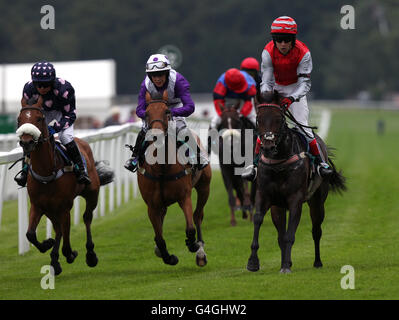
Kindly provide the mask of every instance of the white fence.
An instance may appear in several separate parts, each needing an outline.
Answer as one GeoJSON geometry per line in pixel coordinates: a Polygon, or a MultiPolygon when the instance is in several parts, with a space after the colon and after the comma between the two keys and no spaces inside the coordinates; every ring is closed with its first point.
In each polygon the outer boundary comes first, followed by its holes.
{"type": "MultiPolygon", "coordinates": [[[[122,204],[122,201],[127,202],[131,196],[137,197],[138,192],[137,185],[137,178],[135,174],[129,174],[123,167],[124,162],[130,157],[131,153],[128,149],[123,146],[127,143],[132,145],[135,141],[137,133],[140,129],[140,123],[135,123],[108,127],[92,132],[83,132],[75,134],[89,143],[92,149],[95,160],[108,160],[115,173],[115,177],[114,181],[106,186],[100,188],[99,201],[98,205],[94,213],[94,218],[105,215],[106,209],[106,194],[105,189],[108,188],[108,211],[111,212],[122,204]]],[[[3,200],[18,197],[18,213],[19,253],[22,254],[28,251],[30,247],[25,235],[28,227],[28,200],[26,188],[19,188],[13,180],[16,173],[21,169],[21,165],[17,164],[12,170],[8,170],[11,164],[22,157],[22,152],[21,148],[16,148],[9,152],[0,152],[0,233],[1,231],[1,220],[2,216],[3,200]]],[[[75,225],[79,223],[80,217],[80,205],[79,207],[80,196],[74,200],[73,221],[75,225]]],[[[47,218],[47,236],[51,237],[52,227],[51,222],[47,218]]]]}
{"type": "MultiPolygon", "coordinates": [[[[89,143],[92,149],[95,160],[107,160],[115,173],[114,182],[100,188],[99,200],[98,205],[94,213],[94,218],[105,215],[106,209],[106,188],[108,188],[108,211],[111,212],[122,204],[128,202],[131,198],[138,196],[137,176],[128,172],[123,166],[125,162],[131,155],[131,151],[123,146],[126,144],[134,144],[137,134],[141,127],[141,122],[126,124],[119,126],[111,126],[98,130],[82,132],[76,131],[75,136],[83,139],[89,143]]],[[[9,152],[0,152],[0,233],[1,227],[3,201],[18,198],[18,222],[19,254],[23,254],[31,248],[25,236],[28,226],[28,198],[26,188],[19,188],[13,179],[16,173],[22,168],[19,163],[10,170],[7,170],[14,162],[22,157],[22,149],[18,147],[9,152]]],[[[199,120],[190,120],[187,125],[199,135],[200,135],[200,129],[207,129],[209,125],[209,121],[199,120]]],[[[80,207],[79,205],[80,197],[77,197],[74,202],[73,215],[73,221],[74,225],[78,224],[80,220],[80,207]]],[[[17,142],[17,138],[12,135],[8,135],[5,142],[15,146],[17,142]]],[[[52,229],[51,223],[47,218],[47,237],[51,237],[52,229]]],[[[204,146],[206,146],[207,140],[200,136],[204,146]]]]}

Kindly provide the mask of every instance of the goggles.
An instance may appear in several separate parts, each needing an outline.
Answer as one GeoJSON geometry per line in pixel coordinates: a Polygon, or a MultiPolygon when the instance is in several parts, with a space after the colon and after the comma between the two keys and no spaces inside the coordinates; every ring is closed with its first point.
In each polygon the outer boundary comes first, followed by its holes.
{"type": "Polygon", "coordinates": [[[147,71],[150,70],[154,70],[158,69],[158,70],[166,68],[169,65],[166,62],[162,61],[159,61],[155,62],[147,63],[146,66],[147,71]]]}
{"type": "Polygon", "coordinates": [[[35,87],[40,88],[46,88],[52,86],[53,82],[54,81],[48,81],[44,82],[34,81],[33,84],[35,87]]]}
{"type": "Polygon", "coordinates": [[[291,35],[273,35],[273,40],[277,42],[277,43],[281,43],[282,42],[288,43],[293,41],[293,36],[291,35]]]}

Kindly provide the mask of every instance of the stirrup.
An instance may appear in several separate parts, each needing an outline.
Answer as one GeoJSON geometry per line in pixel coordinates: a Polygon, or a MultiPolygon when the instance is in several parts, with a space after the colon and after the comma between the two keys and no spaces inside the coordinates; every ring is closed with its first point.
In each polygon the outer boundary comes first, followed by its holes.
{"type": "Polygon", "coordinates": [[[84,172],[82,172],[77,178],[79,184],[83,184],[87,185],[91,184],[91,181],[87,174],[84,172]]]}
{"type": "Polygon", "coordinates": [[[126,169],[132,172],[136,172],[138,167],[138,159],[136,156],[135,158],[131,158],[127,160],[124,166],[126,169]]]}

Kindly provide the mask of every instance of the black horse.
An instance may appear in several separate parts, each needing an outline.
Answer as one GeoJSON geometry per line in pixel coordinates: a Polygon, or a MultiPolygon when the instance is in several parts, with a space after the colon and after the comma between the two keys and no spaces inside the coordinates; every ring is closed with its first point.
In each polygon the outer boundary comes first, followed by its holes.
{"type": "MultiPolygon", "coordinates": [[[[242,168],[244,164],[237,161],[234,154],[241,150],[241,156],[245,149],[245,143],[254,147],[254,135],[252,134],[250,141],[246,141],[245,129],[255,130],[254,126],[245,117],[240,117],[239,112],[240,100],[226,101],[225,106],[221,106],[222,115],[221,116],[221,123],[219,127],[221,134],[219,141],[219,161],[224,184],[228,194],[228,201],[230,209],[230,222],[232,226],[236,226],[235,210],[241,207],[243,219],[252,219],[252,214],[254,203],[255,193],[252,185],[249,191],[248,182],[234,171],[238,168],[242,168]],[[239,206],[237,206],[237,197],[239,201],[239,206]]],[[[253,154],[253,147],[251,151],[253,154]]]]}
{"type": "Polygon", "coordinates": [[[320,241],[322,233],[321,225],[325,214],[324,203],[330,190],[334,192],[341,192],[346,190],[345,179],[341,172],[337,172],[331,157],[327,155],[327,147],[319,136],[315,135],[324,155],[333,170],[333,174],[328,178],[321,178],[315,171],[312,162],[312,157],[307,151],[307,143],[295,129],[290,129],[287,125],[286,116],[291,118],[289,112],[284,110],[277,104],[262,103],[257,106],[257,129],[262,142],[260,159],[258,167],[257,186],[255,205],[254,226],[254,231],[250,257],[247,266],[248,271],[259,271],[259,260],[257,254],[259,246],[258,239],[259,231],[265,215],[270,207],[272,220],[278,232],[278,241],[281,251],[281,273],[291,273],[291,250],[294,243],[296,230],[300,221],[303,203],[308,202],[312,224],[312,232],[315,248],[315,256],[314,267],[322,267],[320,256],[320,241]],[[286,209],[289,209],[288,228],[286,228],[286,209]]]}

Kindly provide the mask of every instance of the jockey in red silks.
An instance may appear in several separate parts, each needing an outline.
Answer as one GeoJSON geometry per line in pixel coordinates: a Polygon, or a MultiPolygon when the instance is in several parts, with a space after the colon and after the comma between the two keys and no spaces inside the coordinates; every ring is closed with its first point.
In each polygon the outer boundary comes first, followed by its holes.
{"type": "Polygon", "coordinates": [[[261,81],[260,70],[260,65],[257,59],[256,59],[252,57],[247,57],[241,62],[240,69],[241,70],[246,72],[252,76],[256,83],[257,94],[260,93],[260,85],[261,81]]]}
{"type": "Polygon", "coordinates": [[[217,129],[221,122],[221,116],[222,112],[220,106],[225,106],[226,99],[237,100],[243,100],[244,102],[240,110],[240,114],[248,119],[255,127],[256,121],[256,116],[253,110],[252,98],[254,98],[256,94],[256,83],[252,76],[246,72],[232,67],[220,76],[213,91],[213,99],[216,112],[217,113],[213,118],[211,122],[210,129],[217,129]]]}
{"type": "MultiPolygon", "coordinates": [[[[283,16],[274,20],[271,26],[272,41],[267,43],[262,53],[262,59],[261,68],[262,80],[260,88],[260,94],[270,94],[275,90],[284,97],[280,104],[282,108],[288,109],[297,121],[297,122],[308,127],[309,111],[306,96],[310,89],[311,85],[310,76],[312,69],[312,60],[310,52],[306,45],[302,42],[296,39],[297,31],[297,24],[291,17],[283,16]]],[[[308,142],[310,153],[314,156],[318,171],[321,176],[326,176],[331,175],[332,171],[323,156],[311,128],[302,127],[306,134],[304,135],[308,142]]],[[[249,180],[254,180],[257,174],[256,169],[257,160],[255,160],[255,165],[248,167],[246,171],[242,176],[249,180]]],[[[258,155],[260,150],[260,140],[258,137],[255,159],[258,159],[258,155]]]]}

